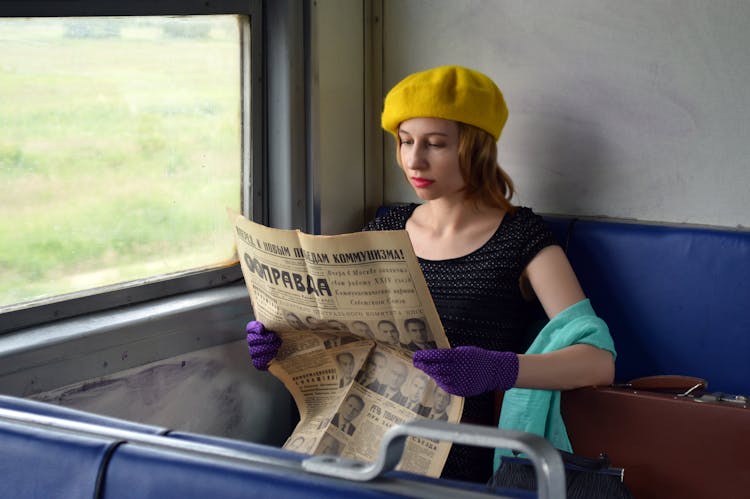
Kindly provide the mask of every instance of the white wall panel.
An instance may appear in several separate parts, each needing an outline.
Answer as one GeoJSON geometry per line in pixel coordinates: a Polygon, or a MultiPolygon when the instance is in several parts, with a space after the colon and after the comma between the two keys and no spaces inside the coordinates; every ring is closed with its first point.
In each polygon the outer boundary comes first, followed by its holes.
{"type": "MultiPolygon", "coordinates": [[[[483,71],[497,81],[508,101],[510,117],[500,142],[500,161],[518,185],[517,203],[531,206],[540,212],[729,226],[750,226],[750,210],[747,199],[750,188],[750,49],[750,32],[745,28],[750,15],[750,2],[723,0],[708,2],[696,0],[669,1],[569,0],[564,2],[493,0],[384,0],[383,62],[385,91],[410,72],[442,64],[461,64],[483,71]]],[[[385,196],[387,203],[415,199],[396,166],[391,140],[385,149],[385,196]]]]}

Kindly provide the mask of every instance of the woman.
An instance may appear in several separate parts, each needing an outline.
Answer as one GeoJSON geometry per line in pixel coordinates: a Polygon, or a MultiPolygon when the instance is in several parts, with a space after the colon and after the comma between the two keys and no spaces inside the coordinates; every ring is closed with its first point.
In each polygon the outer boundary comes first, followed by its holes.
{"type": "MultiPolygon", "coordinates": [[[[444,66],[409,75],[386,95],[381,126],[396,138],[398,163],[422,203],[399,206],[369,223],[364,230],[407,230],[452,348],[416,351],[413,364],[431,376],[445,392],[466,397],[462,422],[493,425],[494,391],[516,387],[555,390],[612,383],[614,372],[613,351],[581,342],[543,354],[521,354],[524,338],[532,320],[530,303],[537,298],[550,319],[587,300],[566,257],[541,218],[527,208],[512,206],[513,184],[497,163],[497,143],[508,114],[502,93],[485,74],[458,66],[444,66]]],[[[442,476],[485,483],[492,473],[493,450],[454,445],[442,476]]]]}

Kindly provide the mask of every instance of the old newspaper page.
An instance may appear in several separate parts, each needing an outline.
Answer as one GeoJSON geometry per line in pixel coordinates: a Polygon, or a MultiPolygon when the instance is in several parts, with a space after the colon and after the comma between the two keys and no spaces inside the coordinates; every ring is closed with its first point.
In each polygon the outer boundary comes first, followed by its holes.
{"type": "MultiPolygon", "coordinates": [[[[329,454],[365,461],[375,460],[382,435],[393,425],[419,418],[459,421],[463,406],[463,398],[446,393],[412,363],[413,350],[429,348],[448,348],[449,344],[406,231],[377,231],[328,236],[315,236],[292,230],[271,229],[235,214],[235,231],[238,254],[256,318],[282,338],[282,345],[269,370],[283,382],[294,398],[300,413],[300,421],[283,447],[312,454],[329,454]]],[[[408,440],[399,469],[436,477],[441,473],[451,444],[413,437],[408,440]]]]}

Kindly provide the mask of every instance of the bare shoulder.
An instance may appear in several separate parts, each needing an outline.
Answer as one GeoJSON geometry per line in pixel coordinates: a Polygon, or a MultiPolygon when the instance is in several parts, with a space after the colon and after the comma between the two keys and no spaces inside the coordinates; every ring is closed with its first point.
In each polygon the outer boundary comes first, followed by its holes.
{"type": "Polygon", "coordinates": [[[553,317],[566,308],[584,299],[585,295],[565,253],[560,246],[552,245],[544,248],[530,261],[524,272],[524,278],[528,280],[549,318],[553,317]]]}

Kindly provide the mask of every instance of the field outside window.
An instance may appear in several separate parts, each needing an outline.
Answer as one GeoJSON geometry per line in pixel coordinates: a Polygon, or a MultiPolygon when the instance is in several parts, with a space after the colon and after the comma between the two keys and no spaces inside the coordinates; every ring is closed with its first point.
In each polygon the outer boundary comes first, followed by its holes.
{"type": "Polygon", "coordinates": [[[192,16],[184,17],[144,17],[1,19],[0,29],[0,308],[100,287],[227,265],[235,258],[231,227],[226,209],[240,210],[241,174],[240,18],[236,16],[192,16]]]}

